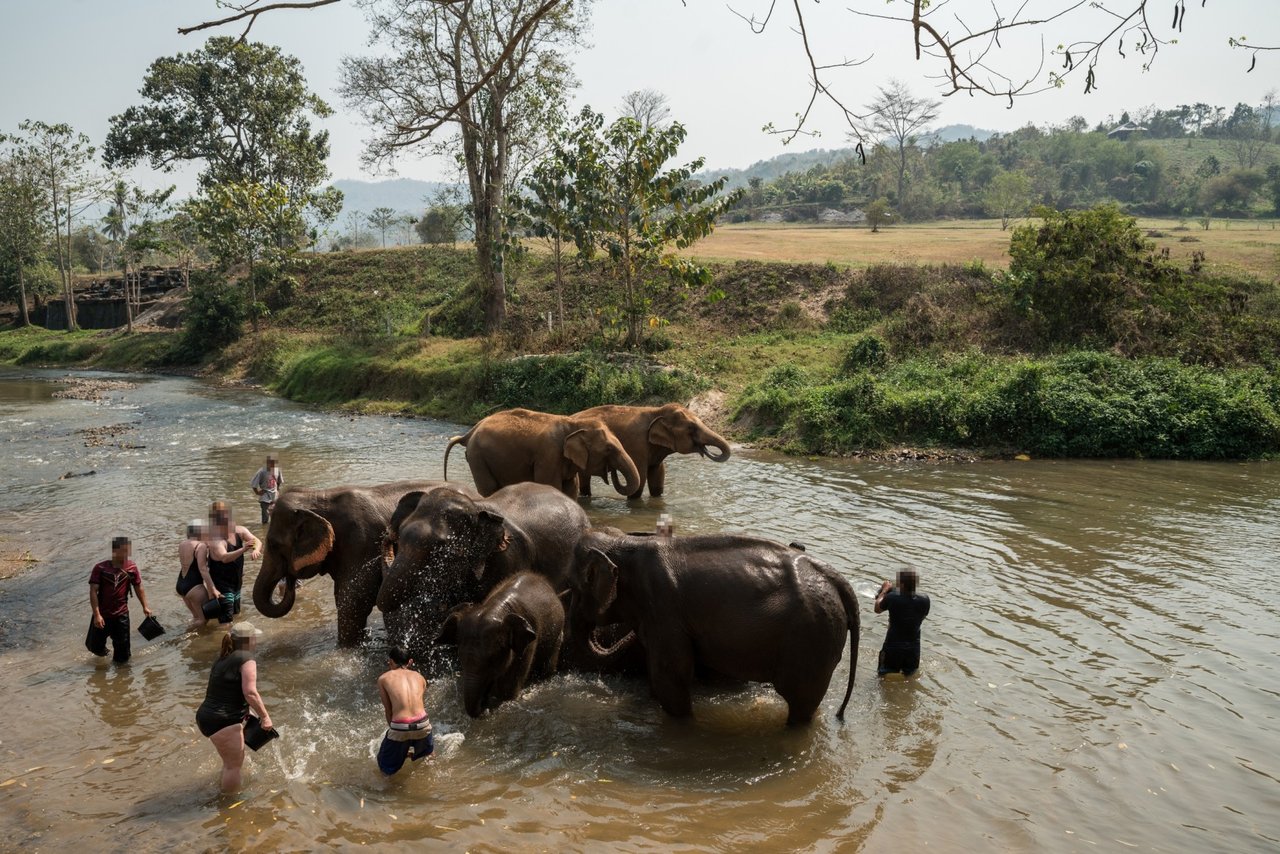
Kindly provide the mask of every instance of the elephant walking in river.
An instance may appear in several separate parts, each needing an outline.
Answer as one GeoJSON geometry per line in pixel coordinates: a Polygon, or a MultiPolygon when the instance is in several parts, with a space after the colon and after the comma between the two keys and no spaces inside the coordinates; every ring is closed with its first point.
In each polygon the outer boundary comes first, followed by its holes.
{"type": "Polygon", "coordinates": [[[808,724],[820,704],[841,657],[846,632],[850,643],[850,671],[844,699],[836,716],[842,718],[851,694],[856,670],[860,618],[856,596],[848,581],[831,567],[800,550],[760,538],[724,534],[674,537],[591,531],[580,540],[573,580],[576,607],[595,625],[620,623],[633,629],[646,651],[651,693],[668,713],[678,717],[692,714],[690,689],[698,672],[770,684],[789,703],[788,724],[808,724]]]}

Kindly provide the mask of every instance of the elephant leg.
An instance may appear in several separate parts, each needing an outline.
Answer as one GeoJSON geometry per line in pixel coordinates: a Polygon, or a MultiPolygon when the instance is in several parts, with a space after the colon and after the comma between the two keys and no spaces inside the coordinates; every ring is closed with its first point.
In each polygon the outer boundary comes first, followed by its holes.
{"type": "Polygon", "coordinates": [[[675,717],[688,717],[692,715],[691,687],[693,680],[694,664],[692,646],[686,642],[679,648],[670,644],[656,649],[651,647],[648,652],[648,668],[652,695],[667,713],[675,717]]]}
{"type": "Polygon", "coordinates": [[[375,606],[381,573],[368,568],[367,564],[355,569],[355,577],[348,577],[335,584],[335,603],[338,621],[338,644],[341,648],[358,646],[363,639],[369,616],[375,606]],[[377,576],[371,578],[364,576],[377,576]]]}
{"type": "Polygon", "coordinates": [[[468,462],[473,478],[477,492],[486,497],[497,491],[502,486],[493,475],[483,461],[478,460],[473,463],[469,457],[468,462]]]}
{"type": "Polygon", "coordinates": [[[584,473],[580,473],[577,479],[579,492],[579,496],[584,497],[591,497],[591,477],[584,473]]]}
{"type": "Polygon", "coordinates": [[[665,485],[665,462],[660,462],[655,465],[649,467],[647,473],[647,478],[649,493],[651,497],[658,497],[663,494],[665,485]]]}
{"type": "Polygon", "coordinates": [[[774,686],[776,691],[788,704],[787,726],[803,726],[811,722],[829,686],[830,674],[824,679],[820,674],[812,672],[812,668],[796,668],[785,677],[775,680],[774,686]]]}
{"type": "Polygon", "coordinates": [[[569,479],[563,480],[560,485],[561,491],[570,498],[578,498],[580,494],[578,478],[576,476],[569,479]]]}
{"type": "Polygon", "coordinates": [[[563,631],[550,641],[548,654],[542,664],[541,671],[541,675],[549,677],[553,675],[557,672],[560,653],[563,641],[563,631]]]}

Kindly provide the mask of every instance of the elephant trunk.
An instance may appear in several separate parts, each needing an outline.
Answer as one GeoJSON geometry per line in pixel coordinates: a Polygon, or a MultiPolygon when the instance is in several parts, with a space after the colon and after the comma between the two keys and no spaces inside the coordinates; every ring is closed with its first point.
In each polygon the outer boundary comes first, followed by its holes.
{"type": "Polygon", "coordinates": [[[286,571],[284,561],[273,560],[269,551],[254,583],[253,596],[254,604],[259,613],[269,618],[280,618],[286,616],[292,609],[295,599],[295,587],[298,580],[286,571]],[[285,582],[285,590],[279,602],[274,601],[274,591],[282,578],[285,582]]]}
{"type": "Polygon", "coordinates": [[[491,682],[472,672],[463,674],[463,697],[465,710],[470,717],[477,718],[481,716],[485,710],[491,689],[491,682]]]}
{"type": "Polygon", "coordinates": [[[402,556],[398,555],[396,559],[383,574],[376,601],[377,608],[385,614],[395,612],[404,602],[405,598],[402,594],[401,588],[405,586],[402,579],[408,572],[402,556]]]}
{"type": "Polygon", "coordinates": [[[615,453],[610,465],[610,475],[614,489],[621,495],[629,496],[639,490],[641,485],[639,472],[634,462],[625,451],[621,450],[615,453]],[[620,484],[618,477],[620,471],[624,482],[620,484]]]}
{"type": "Polygon", "coordinates": [[[727,443],[723,440],[716,436],[709,436],[707,441],[699,446],[699,454],[714,462],[724,462],[730,458],[730,449],[727,443]],[[709,448],[715,448],[718,453],[713,453],[709,448]]]}
{"type": "Polygon", "coordinates": [[[622,650],[630,646],[636,639],[636,634],[634,630],[629,631],[625,635],[609,646],[603,646],[598,639],[603,630],[597,627],[588,634],[588,644],[592,652],[603,659],[615,655],[622,650]]]}

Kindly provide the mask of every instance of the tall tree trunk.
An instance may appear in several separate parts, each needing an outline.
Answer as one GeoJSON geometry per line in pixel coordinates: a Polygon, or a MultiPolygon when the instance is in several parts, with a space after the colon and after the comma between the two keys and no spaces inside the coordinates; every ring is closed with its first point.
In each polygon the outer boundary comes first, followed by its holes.
{"type": "MultiPolygon", "coordinates": [[[[73,270],[71,253],[72,249],[71,228],[72,223],[71,204],[71,193],[69,188],[66,192],[66,295],[67,331],[70,332],[78,330],[74,292],[73,270]]],[[[55,222],[55,236],[57,232],[57,226],[55,222]]],[[[60,259],[62,254],[60,249],[59,253],[60,259]]]]}
{"type": "Polygon", "coordinates": [[[899,156],[897,184],[897,198],[896,205],[900,217],[904,208],[905,176],[905,146],[900,146],[899,151],[899,156]]]}
{"type": "Polygon", "coordinates": [[[122,263],[122,278],[124,301],[125,299],[127,333],[131,333],[134,331],[133,324],[133,319],[132,296],[130,287],[129,270],[127,260],[122,263]]]}
{"type": "Polygon", "coordinates": [[[25,281],[24,266],[20,261],[17,266],[18,270],[19,296],[19,327],[25,327],[30,325],[25,287],[25,281]]]}
{"type": "Polygon", "coordinates": [[[558,326],[563,330],[564,322],[563,280],[562,267],[562,243],[560,235],[557,229],[553,243],[554,261],[555,283],[558,319],[558,326]]]}

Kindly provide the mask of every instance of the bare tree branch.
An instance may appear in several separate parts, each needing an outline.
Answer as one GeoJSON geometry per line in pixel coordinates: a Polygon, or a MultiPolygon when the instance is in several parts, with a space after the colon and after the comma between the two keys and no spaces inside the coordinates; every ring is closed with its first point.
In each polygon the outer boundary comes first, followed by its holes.
{"type": "Polygon", "coordinates": [[[278,2],[259,6],[260,0],[251,0],[251,2],[241,4],[229,2],[219,2],[220,6],[236,10],[235,14],[218,20],[208,21],[189,27],[178,27],[178,34],[185,35],[207,29],[216,28],[247,19],[247,23],[240,37],[241,42],[245,39],[260,14],[285,9],[310,9],[324,6],[339,2],[339,0],[305,0],[301,2],[278,2]]]}

